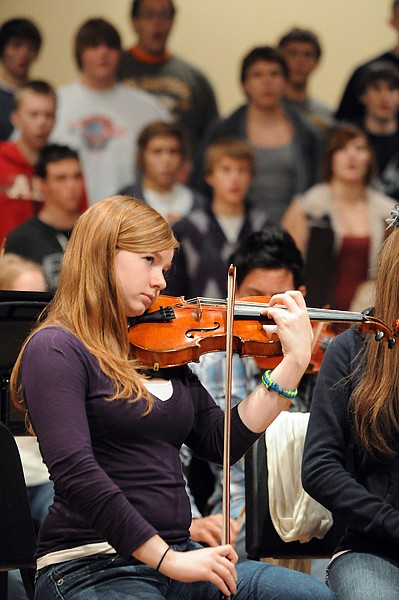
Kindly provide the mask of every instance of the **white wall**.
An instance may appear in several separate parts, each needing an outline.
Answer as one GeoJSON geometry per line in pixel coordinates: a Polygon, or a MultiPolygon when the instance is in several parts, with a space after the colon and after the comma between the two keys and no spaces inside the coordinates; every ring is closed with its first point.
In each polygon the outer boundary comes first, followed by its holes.
{"type": "MultiPolygon", "coordinates": [[[[324,50],[322,62],[312,81],[313,93],[333,105],[337,104],[343,85],[355,65],[395,44],[397,36],[387,23],[390,14],[391,0],[284,0],[175,0],[178,12],[174,30],[170,39],[170,48],[200,67],[208,75],[216,90],[221,110],[225,114],[243,101],[238,80],[239,67],[243,56],[255,45],[274,44],[281,35],[294,26],[311,28],[319,34],[324,50]]],[[[17,16],[25,16],[34,19],[43,32],[44,46],[33,72],[34,77],[46,78],[56,86],[75,78],[77,73],[72,54],[72,39],[79,25],[87,18],[100,16],[109,20],[119,29],[125,46],[130,46],[133,41],[128,15],[131,0],[0,0],[0,21],[17,16]]]]}

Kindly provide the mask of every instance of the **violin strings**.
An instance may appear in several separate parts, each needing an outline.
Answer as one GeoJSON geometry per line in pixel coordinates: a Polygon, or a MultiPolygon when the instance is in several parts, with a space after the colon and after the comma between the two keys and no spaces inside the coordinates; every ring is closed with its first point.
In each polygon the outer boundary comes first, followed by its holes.
{"type": "MultiPolygon", "coordinates": [[[[358,322],[364,321],[365,317],[362,313],[350,311],[345,311],[330,309],[324,309],[307,307],[307,311],[311,319],[316,320],[322,320],[333,321],[331,320],[351,322],[350,321],[358,322]]],[[[243,316],[247,314],[249,315],[247,316],[258,315],[258,311],[260,311],[271,306],[266,303],[237,300],[235,303],[235,307],[241,309],[236,311],[236,315],[243,316]]],[[[203,297],[199,297],[186,300],[187,303],[192,304],[196,304],[199,302],[205,305],[226,306],[228,302],[224,299],[219,299],[203,297]]],[[[274,306],[283,309],[287,309],[287,307],[283,305],[276,305],[274,306]]]]}

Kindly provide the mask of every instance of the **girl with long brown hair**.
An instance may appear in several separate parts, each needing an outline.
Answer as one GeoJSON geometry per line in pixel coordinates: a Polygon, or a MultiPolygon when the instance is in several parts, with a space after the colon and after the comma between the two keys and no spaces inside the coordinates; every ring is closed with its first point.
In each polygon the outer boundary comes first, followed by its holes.
{"type": "MultiPolygon", "coordinates": [[[[161,371],[152,377],[130,355],[127,318],[140,316],[151,307],[166,285],[165,273],[170,269],[177,243],[167,222],[152,208],[130,197],[117,196],[102,201],[89,208],[78,220],[65,253],[59,287],[43,321],[26,342],[13,371],[11,385],[14,400],[25,403],[44,458],[54,483],[55,499],[40,530],[37,553],[36,599],[40,600],[84,598],[88,600],[218,598],[220,593],[235,594],[238,600],[265,600],[272,596],[287,600],[332,598],[326,586],[307,575],[252,561],[238,562],[232,545],[204,548],[189,539],[191,515],[178,452],[183,442],[207,460],[221,461],[223,456],[223,413],[187,366],[161,371]]],[[[312,331],[301,292],[290,292],[274,296],[268,313],[277,325],[285,357],[272,373],[273,387],[268,379],[232,411],[231,446],[232,461],[238,459],[285,406],[287,398],[309,363],[312,331]],[[273,306],[283,303],[287,310],[273,306]]]]}
{"type": "MultiPolygon", "coordinates": [[[[338,336],[331,344],[324,358],[315,388],[303,458],[302,481],[307,492],[346,523],[346,533],[339,542],[327,571],[329,585],[339,600],[367,600],[372,598],[397,599],[399,587],[399,358],[399,347],[390,348],[385,342],[376,342],[374,336],[360,333],[355,329],[351,329],[338,336]]],[[[376,297],[374,313],[390,326],[399,318],[399,205],[395,206],[390,220],[394,228],[382,247],[376,283],[376,297]]]]}

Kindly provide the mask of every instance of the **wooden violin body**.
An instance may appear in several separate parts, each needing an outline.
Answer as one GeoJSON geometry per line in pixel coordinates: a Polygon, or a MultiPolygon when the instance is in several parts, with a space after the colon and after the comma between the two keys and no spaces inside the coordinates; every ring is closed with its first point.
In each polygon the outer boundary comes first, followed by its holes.
{"type": "MultiPolygon", "coordinates": [[[[161,295],[148,314],[130,327],[128,335],[134,357],[145,365],[155,369],[177,366],[191,362],[198,362],[202,354],[226,350],[226,322],[227,314],[225,305],[204,305],[199,298],[195,304],[184,299],[161,295]],[[172,307],[169,317],[159,314],[160,308],[164,314],[165,307],[172,307]],[[156,322],[159,327],[153,327],[156,322]]],[[[247,316],[243,319],[235,317],[233,329],[233,350],[241,356],[258,356],[281,357],[281,345],[276,334],[268,335],[262,326],[267,323],[274,324],[271,320],[261,315],[259,310],[252,316],[247,316]]],[[[265,302],[266,298],[253,297],[253,302],[265,302]]]]}
{"type": "MultiPolygon", "coordinates": [[[[155,370],[182,365],[191,362],[198,362],[202,354],[226,350],[226,328],[227,310],[226,301],[198,298],[191,300],[161,295],[147,313],[130,321],[128,336],[133,356],[144,365],[155,370]]],[[[267,309],[270,298],[264,297],[241,298],[234,305],[234,318],[232,344],[233,351],[241,356],[254,356],[261,368],[274,368],[282,358],[281,345],[277,334],[266,331],[263,326],[267,324],[273,325],[274,321],[262,314],[267,309]]],[[[374,334],[377,341],[384,340],[393,348],[399,332],[399,319],[391,329],[380,319],[364,313],[307,308],[310,320],[352,324],[356,323],[361,331],[374,334]]]]}

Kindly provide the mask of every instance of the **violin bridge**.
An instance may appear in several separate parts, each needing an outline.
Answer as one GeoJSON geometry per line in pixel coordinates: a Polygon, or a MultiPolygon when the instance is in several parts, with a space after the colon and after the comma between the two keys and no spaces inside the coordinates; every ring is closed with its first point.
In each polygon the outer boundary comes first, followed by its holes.
{"type": "Polygon", "coordinates": [[[196,312],[197,320],[200,322],[202,319],[202,306],[200,298],[197,298],[196,305],[196,312]]]}

